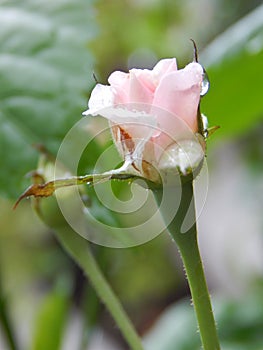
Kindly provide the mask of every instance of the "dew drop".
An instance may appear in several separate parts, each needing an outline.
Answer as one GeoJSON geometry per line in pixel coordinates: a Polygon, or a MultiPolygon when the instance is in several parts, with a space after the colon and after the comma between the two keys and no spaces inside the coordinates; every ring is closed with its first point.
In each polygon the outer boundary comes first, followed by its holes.
{"type": "Polygon", "coordinates": [[[209,89],[210,85],[209,79],[207,74],[204,68],[203,69],[203,80],[201,86],[200,96],[202,96],[206,95],[209,89]]]}

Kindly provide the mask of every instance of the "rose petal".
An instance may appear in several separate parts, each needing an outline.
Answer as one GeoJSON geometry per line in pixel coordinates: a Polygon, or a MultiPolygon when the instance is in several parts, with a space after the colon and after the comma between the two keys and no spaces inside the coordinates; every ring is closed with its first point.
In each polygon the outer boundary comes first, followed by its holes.
{"type": "Polygon", "coordinates": [[[172,58],[168,59],[163,59],[158,62],[153,69],[153,75],[157,83],[158,84],[162,76],[170,72],[177,71],[177,63],[175,58],[172,58]]]}
{"type": "Polygon", "coordinates": [[[156,82],[154,78],[153,72],[152,70],[144,69],[131,69],[130,72],[133,73],[144,87],[149,90],[149,92],[153,93],[155,91],[156,87],[156,82]]]}
{"type": "Polygon", "coordinates": [[[88,105],[89,109],[85,111],[81,114],[84,115],[97,115],[100,110],[113,105],[114,99],[114,95],[111,87],[100,84],[97,84],[93,90],[90,97],[88,105]]]}
{"type": "MultiPolygon", "coordinates": [[[[138,125],[140,129],[140,127],[144,125],[148,126],[152,126],[157,124],[155,115],[151,115],[145,112],[145,108],[143,104],[129,104],[125,105],[119,105],[111,106],[104,108],[99,111],[101,116],[116,124],[125,124],[130,125],[128,124],[138,125]],[[141,111],[139,109],[141,105],[141,111]]],[[[140,130],[137,132],[140,133],[140,130]]]]}
{"type": "Polygon", "coordinates": [[[150,71],[138,69],[133,69],[128,73],[124,73],[120,71],[113,72],[110,76],[108,80],[112,87],[115,95],[114,102],[115,104],[134,103],[143,103],[147,104],[152,102],[153,98],[153,93],[155,88],[152,82],[152,77],[150,71]]]}
{"type": "Polygon", "coordinates": [[[160,160],[158,166],[161,170],[165,170],[169,169],[173,170],[178,167],[182,173],[186,175],[188,171],[196,168],[200,163],[204,157],[204,150],[201,144],[197,138],[189,140],[184,140],[179,143],[175,143],[171,145],[164,151],[160,160]]]}
{"type": "MultiPolygon", "coordinates": [[[[153,102],[153,105],[164,109],[177,116],[187,123],[194,133],[198,131],[197,120],[197,111],[200,98],[200,93],[203,74],[203,67],[197,63],[191,63],[183,69],[165,75],[161,80],[159,85],[156,90],[153,102]]],[[[165,129],[169,130],[173,129],[173,118],[165,120],[159,119],[159,123],[161,123],[165,129]]]]}
{"type": "Polygon", "coordinates": [[[137,77],[133,70],[131,70],[130,73],[130,78],[129,97],[129,102],[134,103],[138,103],[151,104],[154,96],[152,91],[151,91],[144,85],[141,82],[137,77]]]}
{"type": "Polygon", "coordinates": [[[145,113],[144,107],[141,111],[136,108],[133,108],[133,104],[129,106],[130,110],[125,106],[119,106],[103,109],[100,114],[101,115],[110,121],[110,125],[112,129],[113,137],[120,154],[127,160],[127,156],[133,159],[139,168],[141,168],[142,156],[145,145],[152,135],[156,126],[156,116],[145,113]]]}
{"type": "Polygon", "coordinates": [[[109,84],[115,87],[118,86],[120,86],[124,88],[127,87],[127,83],[129,82],[129,74],[121,71],[115,71],[109,76],[108,80],[109,84]]]}
{"type": "Polygon", "coordinates": [[[115,71],[109,76],[108,81],[112,87],[113,88],[114,96],[114,103],[117,104],[121,104],[128,103],[129,101],[128,93],[129,89],[130,81],[129,73],[125,73],[120,71],[115,71]]]}
{"type": "Polygon", "coordinates": [[[179,142],[184,139],[190,140],[194,137],[195,133],[193,131],[185,121],[181,118],[165,109],[161,109],[157,107],[152,106],[151,113],[157,116],[157,126],[155,131],[152,136],[150,141],[154,144],[154,156],[157,162],[164,151],[169,145],[179,142]]]}

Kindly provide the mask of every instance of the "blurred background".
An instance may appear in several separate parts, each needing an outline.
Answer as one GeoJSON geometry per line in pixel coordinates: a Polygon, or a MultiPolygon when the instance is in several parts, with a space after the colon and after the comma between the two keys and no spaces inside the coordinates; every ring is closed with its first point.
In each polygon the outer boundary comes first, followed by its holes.
{"type": "MultiPolygon", "coordinates": [[[[59,0],[55,2],[39,0],[0,0],[0,7],[0,197],[0,349],[56,350],[83,349],[128,349],[114,322],[81,271],[61,247],[54,235],[59,220],[59,213],[52,200],[43,200],[42,209],[46,213],[47,223],[40,220],[28,201],[23,201],[16,211],[11,210],[15,200],[31,182],[25,175],[39,166],[39,159],[51,161],[68,131],[81,117],[81,112],[86,109],[88,98],[95,84],[93,73],[98,81],[105,84],[112,70],[127,70],[133,67],[151,69],[160,58],[176,57],[180,68],[192,60],[193,50],[190,38],[195,40],[199,49],[200,61],[205,67],[211,82],[210,92],[202,99],[201,111],[208,116],[210,126],[220,125],[220,129],[208,141],[209,188],[204,208],[198,208],[200,215],[198,222],[200,246],[224,350],[263,350],[263,219],[262,215],[263,197],[263,8],[261,1],[189,0],[111,0],[59,0]]],[[[153,350],[192,350],[200,347],[187,286],[179,255],[165,232],[142,246],[125,249],[107,248],[92,244],[92,250],[105,274],[144,340],[145,348],[153,350]]],[[[101,205],[92,189],[85,189],[95,214],[102,221],[121,224],[134,218],[119,216],[101,205]]],[[[79,174],[87,173],[92,171],[97,158],[109,144],[110,140],[106,138],[103,142],[95,140],[80,162],[79,174]]],[[[121,199],[129,198],[129,185],[117,183],[112,185],[114,192],[121,199]]],[[[92,121],[89,133],[101,127],[92,121]]]]}

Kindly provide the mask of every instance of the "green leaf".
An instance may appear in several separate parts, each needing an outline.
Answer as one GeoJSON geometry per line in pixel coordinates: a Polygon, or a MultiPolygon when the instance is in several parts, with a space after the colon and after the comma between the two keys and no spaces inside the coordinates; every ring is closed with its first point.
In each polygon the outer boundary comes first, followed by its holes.
{"type": "Polygon", "coordinates": [[[36,167],[38,153],[32,144],[42,144],[55,155],[65,134],[75,122],[81,118],[81,112],[86,107],[87,99],[85,92],[93,86],[92,69],[93,60],[87,48],[89,41],[95,34],[93,19],[92,1],[80,0],[73,1],[67,0],[60,0],[55,2],[39,0],[27,0],[23,1],[2,1],[0,7],[0,20],[1,24],[0,41],[1,50],[0,59],[0,154],[1,163],[0,184],[0,194],[16,197],[25,187],[29,183],[24,178],[25,174],[36,167]]]}
{"type": "Polygon", "coordinates": [[[8,344],[8,348],[11,350],[16,350],[17,348],[17,342],[14,330],[14,327],[10,317],[8,299],[6,298],[2,283],[2,272],[0,269],[0,320],[1,338],[4,339],[5,343],[8,344]]]}
{"type": "MultiPolygon", "coordinates": [[[[263,338],[262,334],[263,320],[262,287],[260,285],[247,294],[243,299],[237,300],[213,298],[214,302],[215,313],[221,346],[223,350],[257,350],[262,349],[263,338]]],[[[182,301],[170,307],[166,310],[145,337],[144,344],[146,350],[196,350],[200,349],[199,337],[196,331],[196,325],[193,307],[190,305],[190,301],[182,301]]]]}
{"type": "Polygon", "coordinates": [[[69,303],[68,292],[68,286],[59,286],[46,297],[40,309],[36,319],[35,328],[31,350],[56,350],[60,349],[64,328],[66,323],[66,319],[68,308],[69,303]]]}
{"type": "Polygon", "coordinates": [[[208,94],[204,98],[202,102],[202,111],[208,116],[210,125],[220,125],[221,129],[217,133],[216,138],[221,136],[226,137],[240,135],[251,129],[257,123],[263,120],[263,108],[262,89],[263,71],[262,67],[263,57],[263,5],[262,5],[228,29],[211,43],[202,53],[200,61],[206,68],[211,82],[211,88],[208,94]]]}
{"type": "Polygon", "coordinates": [[[150,350],[195,350],[200,349],[201,344],[200,343],[199,336],[196,331],[196,324],[193,306],[192,308],[189,301],[184,301],[169,307],[161,316],[154,326],[146,336],[144,341],[145,349],[150,350]]]}

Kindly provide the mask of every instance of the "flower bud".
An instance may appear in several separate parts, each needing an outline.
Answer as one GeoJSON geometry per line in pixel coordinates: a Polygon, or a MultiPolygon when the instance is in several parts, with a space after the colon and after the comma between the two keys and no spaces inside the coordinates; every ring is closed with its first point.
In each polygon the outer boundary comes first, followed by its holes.
{"type": "Polygon", "coordinates": [[[108,80],[110,85],[97,84],[92,92],[89,102],[89,109],[82,115],[101,115],[109,120],[112,136],[119,152],[124,160],[135,173],[153,182],[160,182],[166,174],[178,170],[181,176],[185,176],[194,171],[203,162],[205,146],[204,130],[200,130],[200,124],[201,116],[199,110],[199,105],[204,73],[202,66],[196,62],[192,62],[182,69],[177,69],[176,58],[160,60],[152,70],[144,69],[132,69],[127,73],[116,71],[111,74],[108,80]]]}

